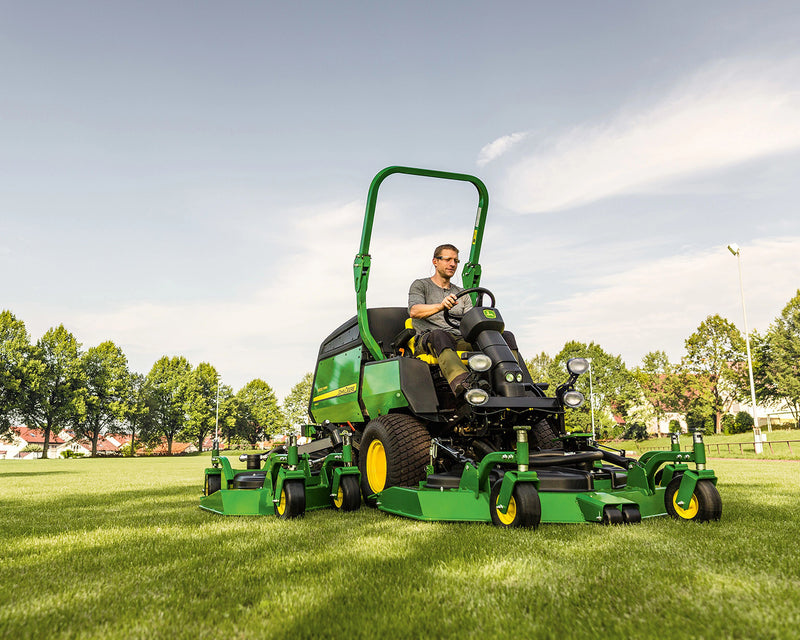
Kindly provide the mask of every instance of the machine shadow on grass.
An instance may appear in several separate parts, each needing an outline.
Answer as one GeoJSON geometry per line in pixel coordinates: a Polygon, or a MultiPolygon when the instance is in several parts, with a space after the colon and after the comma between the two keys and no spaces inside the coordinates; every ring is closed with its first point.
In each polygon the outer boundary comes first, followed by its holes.
{"type": "Polygon", "coordinates": [[[21,501],[0,497],[0,502],[3,506],[6,535],[6,540],[16,535],[15,529],[19,529],[18,534],[28,536],[31,532],[47,534],[50,527],[55,527],[59,533],[94,530],[103,526],[151,526],[155,521],[147,518],[154,518],[163,523],[177,523],[182,521],[186,513],[195,514],[194,505],[189,504],[195,492],[185,487],[163,487],[144,489],[117,489],[106,493],[73,491],[68,493],[49,496],[27,496],[21,501]],[[14,522],[25,523],[24,527],[13,526],[14,522]],[[184,509],[180,509],[181,503],[186,505],[184,509]]]}

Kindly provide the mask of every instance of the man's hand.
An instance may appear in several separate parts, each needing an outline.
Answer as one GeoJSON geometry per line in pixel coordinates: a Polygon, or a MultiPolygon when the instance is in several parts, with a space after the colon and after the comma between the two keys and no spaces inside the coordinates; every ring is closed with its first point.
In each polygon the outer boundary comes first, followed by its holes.
{"type": "Polygon", "coordinates": [[[443,310],[445,309],[449,310],[453,308],[457,304],[456,295],[454,294],[450,294],[443,300],[442,305],[443,310]]]}

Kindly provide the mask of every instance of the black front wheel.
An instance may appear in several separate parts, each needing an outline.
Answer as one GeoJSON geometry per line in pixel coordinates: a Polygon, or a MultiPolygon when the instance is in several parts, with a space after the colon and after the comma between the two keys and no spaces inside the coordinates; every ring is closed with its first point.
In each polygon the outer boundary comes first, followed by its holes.
{"type": "Polygon", "coordinates": [[[504,515],[498,509],[498,499],[503,480],[498,480],[492,487],[490,495],[490,506],[492,523],[497,526],[506,527],[525,527],[536,528],[541,520],[541,504],[537,490],[533,484],[526,482],[520,482],[515,485],[510,498],[507,511],[504,515]]]}
{"type": "Polygon", "coordinates": [[[335,509],[342,511],[354,511],[359,509],[361,504],[361,493],[358,481],[354,475],[345,475],[340,478],[340,483],[337,494],[331,498],[332,504],[335,509]]]}
{"type": "Polygon", "coordinates": [[[677,496],[682,477],[678,476],[673,478],[668,485],[664,495],[666,511],[673,517],[680,520],[703,522],[721,519],[722,505],[720,494],[711,480],[698,480],[688,505],[678,505],[677,496]]]}
{"type": "Polygon", "coordinates": [[[220,490],[222,482],[221,478],[221,474],[208,474],[205,478],[204,496],[208,496],[220,490]]]}
{"type": "Polygon", "coordinates": [[[305,498],[305,488],[302,480],[290,480],[284,482],[276,509],[276,513],[279,518],[286,519],[294,518],[304,514],[306,505],[305,498]]]}

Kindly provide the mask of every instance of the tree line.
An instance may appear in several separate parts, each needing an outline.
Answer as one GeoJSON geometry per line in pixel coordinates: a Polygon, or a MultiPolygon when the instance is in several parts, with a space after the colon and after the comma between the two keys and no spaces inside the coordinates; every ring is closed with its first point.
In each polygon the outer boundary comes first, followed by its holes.
{"type": "Polygon", "coordinates": [[[8,437],[13,427],[23,425],[42,431],[44,439],[42,456],[47,457],[49,441],[64,429],[71,429],[77,438],[90,442],[92,455],[96,455],[99,437],[105,433],[124,433],[132,437],[128,451],[132,456],[138,445],[146,447],[165,442],[170,455],[174,441],[196,442],[200,451],[204,441],[213,434],[218,420],[221,436],[229,443],[247,443],[251,446],[275,433],[285,431],[290,425],[307,422],[307,406],[312,374],[306,374],[280,405],[271,386],[262,379],[253,379],[235,393],[229,385],[221,384],[219,373],[211,364],[203,362],[194,367],[183,356],[163,357],[155,362],[147,376],[131,371],[122,349],[109,340],[82,351],[82,344],[62,325],[50,328],[34,344],[23,322],[6,309],[0,313],[0,437],[8,437]]]}
{"type": "MultiPolygon", "coordinates": [[[[125,353],[110,340],[83,351],[82,346],[62,324],[49,330],[33,344],[23,322],[8,311],[0,312],[0,438],[18,423],[44,432],[44,457],[49,439],[66,427],[91,443],[92,455],[96,453],[98,438],[107,431],[132,435],[131,455],[137,442],[146,446],[165,441],[170,454],[173,441],[194,441],[201,450],[203,441],[213,433],[217,420],[217,393],[221,437],[230,444],[245,443],[253,446],[268,436],[306,422],[312,379],[308,372],[280,405],[269,383],[256,378],[237,391],[222,383],[214,366],[203,362],[193,368],[184,356],[161,357],[146,376],[130,371],[125,353]]],[[[590,401],[567,415],[567,429],[591,431],[592,414],[589,402],[594,402],[595,430],[599,437],[646,437],[646,424],[673,414],[682,415],[690,428],[716,433],[748,429],[753,423],[744,416],[734,419],[728,412],[735,401],[751,402],[744,336],[730,320],[712,314],[685,340],[685,354],[679,362],[671,362],[664,351],[647,352],[638,366],[629,369],[620,356],[611,354],[594,342],[568,341],[554,358],[543,352],[527,361],[533,379],[555,387],[567,378],[565,363],[571,357],[590,357],[593,375],[582,375],[577,386],[590,401]]],[[[753,331],[750,337],[757,401],[767,405],[786,405],[798,425],[800,418],[800,289],[763,335],[753,331]]]]}
{"type": "MultiPolygon", "coordinates": [[[[674,414],[683,416],[689,428],[711,433],[733,433],[745,431],[754,425],[752,415],[741,411],[735,419],[729,412],[735,401],[751,405],[745,338],[733,323],[718,314],[707,317],[685,341],[685,354],[679,362],[671,362],[664,351],[653,351],[646,354],[638,366],[628,369],[620,357],[608,353],[595,343],[568,342],[554,358],[543,352],[527,362],[534,379],[550,383],[552,389],[566,379],[565,362],[572,357],[589,357],[592,362],[591,390],[594,395],[595,431],[602,437],[646,437],[646,423],[674,414]]],[[[790,411],[796,425],[800,424],[800,289],[763,335],[754,330],[750,336],[754,381],[757,402],[761,405],[784,406],[790,411]]],[[[588,401],[579,410],[567,412],[567,429],[591,431],[591,407],[588,401]]],[[[583,374],[577,387],[589,398],[590,377],[583,374]]]]}

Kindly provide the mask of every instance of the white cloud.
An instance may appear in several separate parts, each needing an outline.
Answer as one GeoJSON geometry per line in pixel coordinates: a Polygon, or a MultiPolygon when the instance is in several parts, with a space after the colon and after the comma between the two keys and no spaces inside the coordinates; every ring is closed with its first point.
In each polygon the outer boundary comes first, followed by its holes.
{"type": "MultiPolygon", "coordinates": [[[[547,140],[539,140],[538,146],[510,167],[499,198],[513,210],[521,212],[552,211],[585,204],[609,196],[640,192],[700,172],[718,169],[788,150],[800,148],[800,72],[800,60],[791,60],[779,65],[737,61],[720,62],[702,70],[655,105],[638,111],[624,111],[605,123],[582,125],[547,140]]],[[[483,148],[503,147],[501,139],[483,148]]]]}
{"type": "MultiPolygon", "coordinates": [[[[723,244],[701,252],[660,259],[612,275],[585,280],[585,289],[568,297],[539,306],[536,314],[518,334],[527,354],[544,350],[554,356],[567,340],[594,341],[610,352],[621,355],[630,367],[638,364],[644,354],[654,350],[665,350],[674,361],[684,354],[684,341],[708,315],[721,314],[743,329],[741,300],[736,262],[723,244]]],[[[762,239],[742,246],[742,268],[749,329],[764,332],[798,289],[800,278],[797,256],[800,249],[800,237],[762,239]]]]}
{"type": "Polygon", "coordinates": [[[518,132],[503,136],[483,146],[478,155],[477,162],[478,167],[482,167],[509,151],[514,146],[521,141],[528,137],[529,132],[518,132]]]}
{"type": "MultiPolygon", "coordinates": [[[[185,355],[194,366],[201,361],[211,362],[220,372],[224,383],[239,388],[255,377],[266,379],[282,399],[304,373],[313,369],[317,351],[322,339],[355,311],[351,264],[358,247],[356,242],[363,214],[363,204],[353,202],[338,206],[322,206],[293,211],[289,214],[290,230],[284,240],[284,257],[264,257],[265,270],[272,264],[271,280],[247,299],[225,300],[210,298],[188,303],[149,302],[129,305],[108,311],[77,314],[63,321],[87,347],[109,338],[120,345],[128,356],[132,368],[145,374],[160,355],[185,355]]],[[[52,318],[53,312],[45,311],[44,315],[52,318]]]]}

